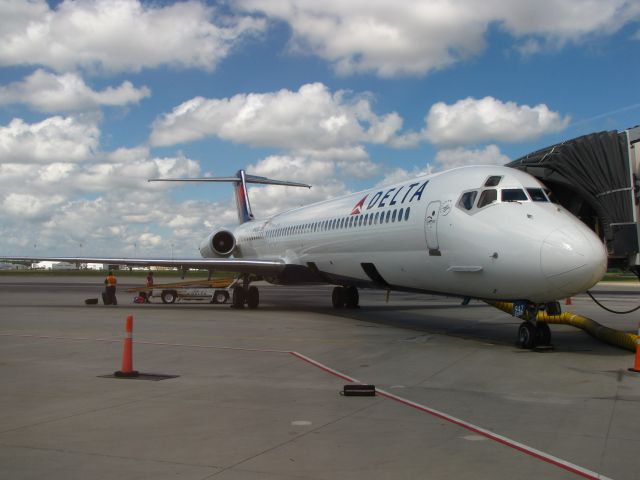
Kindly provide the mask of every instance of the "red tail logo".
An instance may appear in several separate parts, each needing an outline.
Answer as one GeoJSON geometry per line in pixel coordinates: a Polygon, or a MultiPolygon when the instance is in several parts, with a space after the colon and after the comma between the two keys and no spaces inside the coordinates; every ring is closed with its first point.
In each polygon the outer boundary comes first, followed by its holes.
{"type": "Polygon", "coordinates": [[[367,195],[364,196],[353,208],[351,212],[351,215],[355,215],[360,214],[365,200],[367,197],[367,195]]]}

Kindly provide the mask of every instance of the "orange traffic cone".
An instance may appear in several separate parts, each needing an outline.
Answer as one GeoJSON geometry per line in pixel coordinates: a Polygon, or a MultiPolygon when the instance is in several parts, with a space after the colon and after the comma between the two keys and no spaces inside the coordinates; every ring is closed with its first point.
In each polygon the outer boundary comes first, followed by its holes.
{"type": "Polygon", "coordinates": [[[635,372],[640,374],[640,324],[639,322],[638,332],[638,336],[636,339],[636,347],[635,360],[634,367],[627,370],[635,372]]]}
{"type": "Polygon", "coordinates": [[[567,297],[565,301],[565,305],[572,305],[572,299],[571,297],[567,297]]]}
{"type": "Polygon", "coordinates": [[[132,350],[133,316],[129,315],[126,321],[126,328],[123,346],[122,369],[119,371],[114,372],[114,376],[121,377],[135,377],[139,375],[138,371],[133,370],[132,350]]]}

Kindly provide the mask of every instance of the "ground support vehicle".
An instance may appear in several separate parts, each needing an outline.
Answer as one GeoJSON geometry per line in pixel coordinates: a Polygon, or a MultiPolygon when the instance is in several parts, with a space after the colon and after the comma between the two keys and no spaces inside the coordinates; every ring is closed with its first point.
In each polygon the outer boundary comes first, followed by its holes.
{"type": "Polygon", "coordinates": [[[140,286],[142,287],[133,287],[126,290],[129,293],[138,293],[140,297],[151,300],[160,297],[163,303],[168,304],[184,301],[209,301],[209,303],[223,304],[228,302],[230,298],[229,291],[236,280],[229,278],[223,279],[203,280],[199,280],[161,284],[156,284],[152,287],[140,286]]]}

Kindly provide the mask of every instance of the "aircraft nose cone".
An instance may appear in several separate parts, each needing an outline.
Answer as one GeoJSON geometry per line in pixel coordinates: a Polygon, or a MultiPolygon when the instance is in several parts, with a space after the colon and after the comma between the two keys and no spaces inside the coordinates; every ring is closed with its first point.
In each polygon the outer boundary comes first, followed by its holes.
{"type": "Polygon", "coordinates": [[[599,281],[606,271],[607,259],[606,251],[600,239],[591,231],[573,226],[568,226],[557,230],[548,235],[541,246],[541,267],[544,274],[554,287],[558,288],[563,295],[575,294],[586,290],[599,281]]]}

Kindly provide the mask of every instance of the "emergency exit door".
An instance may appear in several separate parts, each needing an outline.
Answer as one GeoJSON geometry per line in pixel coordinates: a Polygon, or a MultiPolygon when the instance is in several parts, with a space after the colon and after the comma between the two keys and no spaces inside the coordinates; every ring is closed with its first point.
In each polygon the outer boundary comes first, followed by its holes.
{"type": "Polygon", "coordinates": [[[426,241],[430,256],[431,255],[440,255],[437,228],[441,202],[439,201],[433,201],[428,204],[425,217],[425,231],[426,241]]]}

